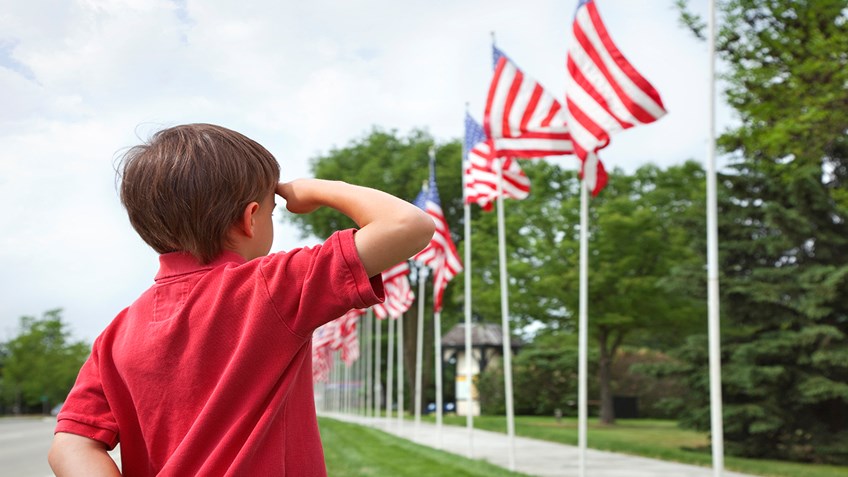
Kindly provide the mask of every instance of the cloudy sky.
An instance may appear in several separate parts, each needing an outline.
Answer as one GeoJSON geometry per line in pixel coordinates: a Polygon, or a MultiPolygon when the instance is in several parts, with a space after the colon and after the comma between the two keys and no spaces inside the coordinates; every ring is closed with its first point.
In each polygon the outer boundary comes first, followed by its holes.
{"type": "MultiPolygon", "coordinates": [[[[117,198],[113,165],[120,152],[159,128],[189,122],[214,122],[237,130],[265,145],[280,161],[284,180],[310,175],[309,159],[363,136],[374,125],[404,133],[415,127],[426,128],[441,142],[461,137],[465,103],[480,121],[491,73],[490,32],[495,31],[498,45],[529,75],[538,78],[554,95],[563,96],[566,36],[577,0],[294,1],[156,0],[0,0],[0,313],[0,341],[14,335],[19,317],[61,307],[76,338],[92,340],[109,321],[151,284],[158,265],[157,255],[135,235],[117,198]]],[[[664,166],[690,159],[705,160],[707,133],[707,49],[679,26],[671,0],[597,0],[608,29],[621,50],[661,94],[669,114],[659,122],[619,134],[601,156],[608,165],[631,170],[650,161],[664,166]]],[[[275,250],[315,243],[288,227],[277,226],[275,250]]],[[[706,11],[706,0],[692,0],[695,11],[706,11]]]]}

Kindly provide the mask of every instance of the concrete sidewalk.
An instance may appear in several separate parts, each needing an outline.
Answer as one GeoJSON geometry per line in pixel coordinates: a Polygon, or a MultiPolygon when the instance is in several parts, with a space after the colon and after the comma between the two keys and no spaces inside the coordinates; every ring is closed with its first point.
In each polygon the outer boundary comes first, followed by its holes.
{"type": "MultiPolygon", "coordinates": [[[[591,477],[712,477],[712,470],[708,468],[602,451],[587,449],[586,476],[591,477]]],[[[384,418],[373,418],[337,413],[319,413],[326,417],[376,428],[420,444],[469,457],[469,440],[467,428],[443,425],[440,437],[435,424],[422,422],[417,429],[415,423],[408,420],[401,425],[395,417],[389,422],[384,418]]],[[[578,447],[515,436],[515,451],[516,471],[536,476],[549,477],[578,477],[578,447]]],[[[507,435],[475,429],[473,433],[473,458],[484,460],[508,469],[509,446],[507,435]]],[[[744,474],[725,471],[723,477],[754,477],[744,474]]]]}

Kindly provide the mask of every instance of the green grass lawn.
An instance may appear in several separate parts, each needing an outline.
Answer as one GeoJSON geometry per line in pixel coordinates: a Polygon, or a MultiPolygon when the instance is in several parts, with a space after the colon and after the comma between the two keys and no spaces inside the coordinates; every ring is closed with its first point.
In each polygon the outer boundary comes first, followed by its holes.
{"type": "MultiPolygon", "coordinates": [[[[642,419],[619,419],[614,426],[600,425],[596,419],[589,419],[587,444],[591,448],[705,466],[711,466],[710,444],[707,434],[678,428],[675,421],[642,419]]],[[[848,467],[793,463],[780,461],[751,459],[725,456],[725,465],[727,469],[750,474],[773,477],[848,477],[848,467]]],[[[577,445],[577,419],[564,417],[559,424],[551,417],[517,416],[515,422],[517,435],[573,445],[577,445]]],[[[501,416],[482,416],[474,419],[475,428],[498,432],[506,432],[505,418],[501,416]]],[[[465,417],[445,416],[444,424],[466,426],[465,417]]],[[[434,422],[433,416],[426,416],[426,420],[434,422]]]]}
{"type": "Polygon", "coordinates": [[[395,477],[447,476],[456,477],[518,477],[527,475],[508,471],[495,465],[432,449],[372,428],[342,422],[327,418],[318,418],[327,466],[328,475],[335,477],[371,476],[380,477],[390,476],[395,477]]]}

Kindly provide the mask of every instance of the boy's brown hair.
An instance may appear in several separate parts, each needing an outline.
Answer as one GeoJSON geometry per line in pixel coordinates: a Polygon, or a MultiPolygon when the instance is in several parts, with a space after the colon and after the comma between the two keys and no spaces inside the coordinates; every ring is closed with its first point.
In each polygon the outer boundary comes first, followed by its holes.
{"type": "Polygon", "coordinates": [[[239,133],[220,126],[205,124],[187,124],[158,131],[147,143],[130,148],[123,156],[119,166],[120,198],[128,213],[131,224],[145,242],[160,254],[177,251],[189,252],[203,263],[208,263],[221,253],[229,229],[241,216],[248,204],[254,201],[261,203],[266,196],[273,191],[279,179],[280,169],[276,159],[261,145],[239,133]]]}

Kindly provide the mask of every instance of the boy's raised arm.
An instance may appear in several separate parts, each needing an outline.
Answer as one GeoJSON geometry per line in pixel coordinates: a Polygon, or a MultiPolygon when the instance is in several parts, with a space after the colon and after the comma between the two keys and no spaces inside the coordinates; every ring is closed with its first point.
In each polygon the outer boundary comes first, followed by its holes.
{"type": "Polygon", "coordinates": [[[308,213],[321,206],[331,207],[350,217],[360,228],[355,237],[355,245],[368,276],[373,276],[419,252],[428,244],[435,230],[435,223],[429,215],[410,203],[378,190],[348,184],[344,182],[315,179],[299,179],[291,182],[278,184],[276,192],[286,200],[286,208],[293,213],[308,213]]]}
{"type": "Polygon", "coordinates": [[[120,477],[121,473],[114,461],[108,454],[105,446],[100,442],[81,436],[68,433],[60,432],[55,434],[53,442],[48,457],[48,461],[56,477],[71,477],[75,476],[98,477],[120,477]]]}

